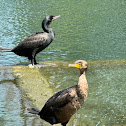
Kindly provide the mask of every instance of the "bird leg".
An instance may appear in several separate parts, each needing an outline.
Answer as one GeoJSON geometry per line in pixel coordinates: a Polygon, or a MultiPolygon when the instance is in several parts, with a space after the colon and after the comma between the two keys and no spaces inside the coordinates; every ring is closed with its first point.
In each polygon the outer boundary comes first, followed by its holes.
{"type": "Polygon", "coordinates": [[[67,126],[65,125],[69,122],[68,121],[60,124],[63,126],[67,126]]]}
{"type": "Polygon", "coordinates": [[[66,126],[66,124],[61,124],[62,126],[66,126]]]}
{"type": "Polygon", "coordinates": [[[31,63],[34,67],[34,58],[32,56],[31,61],[31,63]]]}
{"type": "Polygon", "coordinates": [[[32,56],[31,61],[31,63],[33,66],[39,63],[36,62],[35,56],[34,58],[33,58],[32,56]]]}
{"type": "Polygon", "coordinates": [[[38,64],[36,60],[36,57],[34,57],[34,63],[35,65],[38,64]]]}
{"type": "Polygon", "coordinates": [[[36,65],[37,64],[36,59],[36,51],[35,49],[32,53],[31,59],[31,63],[32,65],[36,65]]]}

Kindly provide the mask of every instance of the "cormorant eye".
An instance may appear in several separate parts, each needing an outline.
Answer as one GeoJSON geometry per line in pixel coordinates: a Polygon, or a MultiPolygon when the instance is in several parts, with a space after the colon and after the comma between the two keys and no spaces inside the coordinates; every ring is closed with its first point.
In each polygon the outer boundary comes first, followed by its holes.
{"type": "Polygon", "coordinates": [[[54,16],[51,16],[50,19],[51,22],[54,16]]]}

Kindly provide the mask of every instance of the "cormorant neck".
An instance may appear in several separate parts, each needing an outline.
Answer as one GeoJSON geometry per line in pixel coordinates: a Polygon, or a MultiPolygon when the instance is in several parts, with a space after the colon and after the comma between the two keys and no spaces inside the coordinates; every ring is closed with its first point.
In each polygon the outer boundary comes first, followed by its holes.
{"type": "Polygon", "coordinates": [[[43,28],[44,32],[51,33],[53,31],[52,28],[49,28],[49,24],[46,24],[44,20],[42,23],[42,30],[43,28]]]}
{"type": "Polygon", "coordinates": [[[86,69],[82,71],[80,69],[80,77],[82,74],[86,76],[87,69],[86,69]]]}

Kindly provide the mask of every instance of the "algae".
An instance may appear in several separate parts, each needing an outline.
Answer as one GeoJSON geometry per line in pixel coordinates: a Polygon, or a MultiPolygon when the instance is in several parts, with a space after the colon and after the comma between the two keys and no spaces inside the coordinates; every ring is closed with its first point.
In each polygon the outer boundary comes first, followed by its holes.
{"type": "Polygon", "coordinates": [[[13,72],[15,76],[16,83],[20,88],[23,92],[23,96],[29,98],[33,101],[33,106],[34,104],[37,108],[41,109],[42,107],[50,96],[52,96],[53,92],[49,85],[49,84],[39,71],[40,70],[36,68],[32,68],[32,69],[27,66],[13,66],[14,70],[13,72]]]}

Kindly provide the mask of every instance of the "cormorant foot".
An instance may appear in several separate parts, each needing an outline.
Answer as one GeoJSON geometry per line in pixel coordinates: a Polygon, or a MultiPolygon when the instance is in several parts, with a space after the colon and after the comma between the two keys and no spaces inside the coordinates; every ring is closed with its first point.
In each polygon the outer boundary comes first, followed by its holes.
{"type": "Polygon", "coordinates": [[[38,63],[34,65],[36,68],[42,68],[43,66],[43,64],[38,64],[38,63]]]}
{"type": "Polygon", "coordinates": [[[34,65],[30,64],[27,66],[30,68],[34,68],[34,65]]]}

